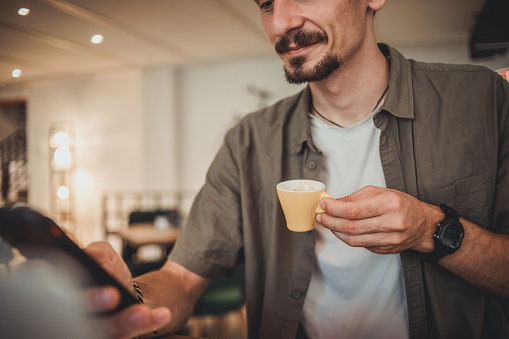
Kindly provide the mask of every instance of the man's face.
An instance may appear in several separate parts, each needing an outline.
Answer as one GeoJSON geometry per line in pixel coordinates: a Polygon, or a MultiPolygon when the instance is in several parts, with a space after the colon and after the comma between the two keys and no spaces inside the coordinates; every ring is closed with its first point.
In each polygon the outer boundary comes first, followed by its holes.
{"type": "Polygon", "coordinates": [[[324,80],[339,69],[342,64],[348,61],[359,48],[363,40],[366,30],[366,0],[255,0],[259,5],[265,30],[278,55],[283,61],[287,80],[291,83],[300,83],[324,80]]]}

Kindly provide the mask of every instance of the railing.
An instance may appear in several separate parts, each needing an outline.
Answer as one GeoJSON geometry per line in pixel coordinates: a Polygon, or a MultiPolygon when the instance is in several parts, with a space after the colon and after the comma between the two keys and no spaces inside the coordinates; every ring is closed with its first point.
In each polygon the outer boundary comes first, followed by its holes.
{"type": "Polygon", "coordinates": [[[116,191],[107,191],[103,193],[101,202],[102,216],[102,224],[105,240],[109,240],[109,236],[127,227],[128,223],[129,214],[134,211],[148,211],[168,209],[176,209],[181,212],[182,216],[185,217],[194,198],[197,192],[193,190],[120,190],[116,191]]]}
{"type": "Polygon", "coordinates": [[[24,192],[26,192],[28,179],[26,148],[26,134],[24,130],[19,129],[0,141],[0,151],[1,165],[0,169],[1,173],[1,204],[6,205],[11,202],[24,192]]]}

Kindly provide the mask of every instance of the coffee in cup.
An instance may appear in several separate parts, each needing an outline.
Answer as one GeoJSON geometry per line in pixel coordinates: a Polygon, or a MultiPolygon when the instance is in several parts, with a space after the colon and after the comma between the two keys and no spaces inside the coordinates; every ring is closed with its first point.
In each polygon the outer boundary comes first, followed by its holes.
{"type": "Polygon", "coordinates": [[[318,181],[302,179],[298,179],[281,182],[276,186],[278,197],[284,213],[288,229],[297,232],[304,232],[312,230],[315,224],[316,214],[325,212],[319,205],[321,198],[326,197],[334,198],[331,195],[325,192],[325,184],[318,181]]]}

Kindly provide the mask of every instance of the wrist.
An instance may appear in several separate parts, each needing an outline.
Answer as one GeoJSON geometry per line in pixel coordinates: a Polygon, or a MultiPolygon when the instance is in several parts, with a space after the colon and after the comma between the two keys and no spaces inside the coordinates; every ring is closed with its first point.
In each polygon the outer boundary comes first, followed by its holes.
{"type": "MultiPolygon", "coordinates": [[[[133,281],[132,284],[134,290],[137,297],[137,298],[141,304],[144,304],[144,300],[142,291],[140,287],[137,283],[133,281]]],[[[159,333],[157,329],[155,329],[154,328],[153,333],[157,335],[159,333]]],[[[137,336],[140,337],[142,336],[137,336]]]]}
{"type": "Polygon", "coordinates": [[[458,213],[450,207],[444,204],[440,204],[440,208],[442,211],[444,216],[442,220],[437,223],[436,230],[433,236],[434,248],[433,252],[427,252],[423,254],[423,258],[427,261],[432,263],[437,264],[440,259],[448,255],[455,253],[460,247],[465,234],[463,225],[460,221],[458,213]]]}
{"type": "Polygon", "coordinates": [[[426,253],[433,252],[435,248],[434,236],[437,229],[437,225],[443,220],[445,215],[441,209],[437,206],[426,204],[427,208],[425,212],[426,218],[423,226],[424,230],[422,240],[419,247],[418,251],[422,253],[426,253]]]}

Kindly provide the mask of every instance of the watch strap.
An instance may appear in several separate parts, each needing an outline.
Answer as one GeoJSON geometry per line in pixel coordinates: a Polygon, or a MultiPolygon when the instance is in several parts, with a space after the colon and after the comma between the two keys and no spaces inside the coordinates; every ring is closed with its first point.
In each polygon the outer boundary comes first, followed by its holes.
{"type": "Polygon", "coordinates": [[[454,253],[456,251],[444,246],[441,242],[438,237],[442,230],[445,224],[452,221],[462,227],[462,225],[459,221],[459,216],[455,210],[445,204],[440,204],[441,209],[445,215],[444,219],[437,224],[437,229],[433,237],[435,245],[434,251],[427,253],[423,253],[422,257],[427,261],[431,262],[436,264],[439,260],[447,255],[454,253]]]}
{"type": "Polygon", "coordinates": [[[423,254],[424,259],[429,262],[436,263],[442,258],[449,254],[449,251],[444,247],[443,247],[435,235],[434,237],[435,249],[431,252],[423,254]]]}
{"type": "Polygon", "coordinates": [[[440,204],[440,208],[441,208],[445,215],[445,217],[442,221],[441,223],[447,219],[451,219],[457,222],[459,222],[459,216],[456,211],[447,205],[445,204],[440,204]]]}

